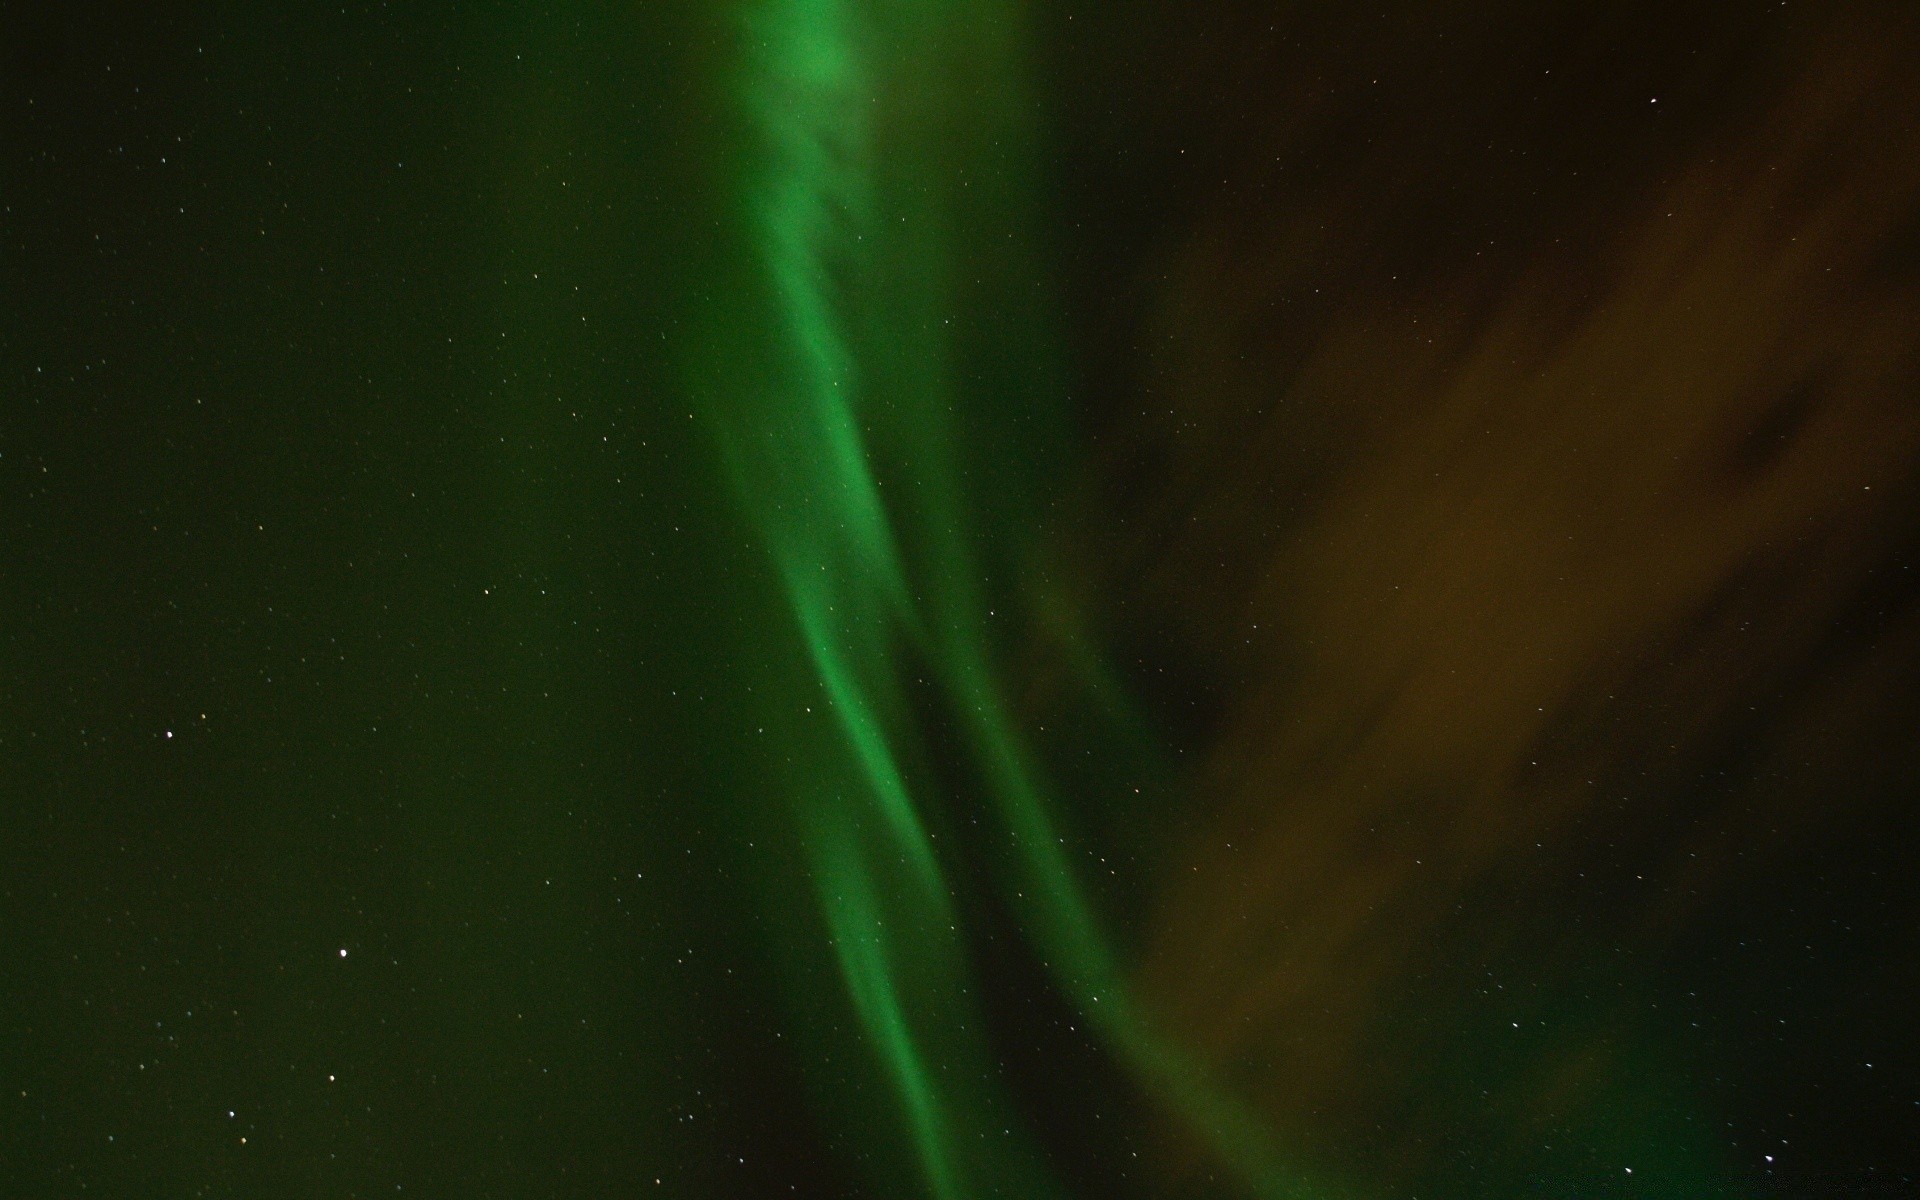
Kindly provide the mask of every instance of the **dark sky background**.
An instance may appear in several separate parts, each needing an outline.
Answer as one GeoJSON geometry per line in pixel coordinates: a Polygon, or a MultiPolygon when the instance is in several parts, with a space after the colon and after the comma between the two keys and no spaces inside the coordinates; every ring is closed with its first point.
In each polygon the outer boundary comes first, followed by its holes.
{"type": "MultiPolygon", "coordinates": [[[[1920,1196],[1920,753],[1920,590],[1920,16],[1904,5],[1398,3],[1376,6],[1128,2],[1033,9],[1036,211],[1066,394],[1035,514],[999,517],[1051,565],[1004,669],[1055,775],[1150,1019],[1350,1198],[1920,1196]],[[1090,643],[1128,718],[1087,717],[1071,676],[1090,643]],[[1060,637],[1055,604],[1080,614],[1083,641],[1060,637]]],[[[770,575],[690,413],[676,359],[716,226],[723,76],[741,37],[722,5],[126,5],[0,3],[0,1001],[0,1196],[892,1197],[896,1100],[872,1080],[815,927],[789,910],[798,869],[771,801],[740,798],[780,766],[741,735],[784,639],[770,575]]],[[[1001,876],[959,850],[952,865],[972,928],[972,984],[999,1072],[1065,1195],[1247,1195],[1155,1093],[1099,1049],[1022,934],[1001,876]]],[[[1043,457],[1013,425],[968,453],[1043,457]]]]}

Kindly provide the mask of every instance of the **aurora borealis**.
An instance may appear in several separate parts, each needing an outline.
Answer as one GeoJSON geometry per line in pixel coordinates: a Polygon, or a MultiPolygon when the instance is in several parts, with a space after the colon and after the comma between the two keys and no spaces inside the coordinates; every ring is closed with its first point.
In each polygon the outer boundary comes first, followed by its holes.
{"type": "Polygon", "coordinates": [[[1920,17],[1892,2],[1742,9],[1707,4],[1045,5],[1012,0],[671,0],[665,3],[10,6],[4,15],[6,124],[0,825],[9,967],[0,1002],[0,1196],[1264,1197],[1321,1200],[1920,1196],[1920,832],[1915,821],[1920,475],[1920,17]]]}

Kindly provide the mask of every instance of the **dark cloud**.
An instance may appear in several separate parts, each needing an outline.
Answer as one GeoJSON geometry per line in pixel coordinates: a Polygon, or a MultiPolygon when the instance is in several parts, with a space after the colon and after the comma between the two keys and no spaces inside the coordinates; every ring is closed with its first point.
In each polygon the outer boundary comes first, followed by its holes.
{"type": "MultiPolygon", "coordinates": [[[[1665,1144],[1703,1180],[1764,1165],[1743,1141],[1792,1124],[1793,1096],[1850,1078],[1852,1042],[1811,1031],[1855,1000],[1832,966],[1875,976],[1914,913],[1912,891],[1833,881],[1849,858],[1897,875],[1914,763],[1894,714],[1912,714],[1920,325],[1911,246],[1920,199],[1920,21],[1872,4],[1790,14],[1681,5],[1646,12],[1459,14],[1444,6],[1314,19],[1236,12],[1180,40],[1170,113],[1135,137],[1166,171],[1192,147],[1205,162],[1131,202],[1144,252],[1087,338],[1128,337],[1136,352],[1095,379],[1112,538],[1112,622],[1169,708],[1206,697],[1192,785],[1208,815],[1166,871],[1143,977],[1167,1017],[1285,1126],[1387,1179],[1433,1186],[1468,1157],[1494,1178],[1546,1178],[1542,1162],[1577,1152],[1617,1175],[1596,1129],[1665,1144]],[[1741,1058],[1761,1025],[1805,1022],[1785,1068],[1741,1058]]],[[[1903,1113],[1862,1095],[1857,1135],[1823,1148],[1835,1165],[1883,1167],[1903,1113]]],[[[1863,1009],[1891,1022],[1891,994],[1863,1009]]]]}

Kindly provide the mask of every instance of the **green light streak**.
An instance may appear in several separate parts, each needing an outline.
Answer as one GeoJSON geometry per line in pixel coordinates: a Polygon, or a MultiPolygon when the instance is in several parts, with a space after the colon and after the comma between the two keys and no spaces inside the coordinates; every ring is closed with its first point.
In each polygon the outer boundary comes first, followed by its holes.
{"type": "Polygon", "coordinates": [[[739,89],[747,129],[737,167],[739,266],[710,292],[694,393],[713,429],[741,508],[770,555],[811,669],[842,744],[827,770],[790,782],[808,871],[852,1008],[898,1102],[920,1184],[935,1198],[1059,1194],[1036,1153],[1008,1132],[1021,1124],[998,1086],[968,991],[966,955],[948,879],[904,764],[912,734],[899,689],[909,656],[934,675],[962,729],[1013,852],[1002,883],[1062,987],[1154,1093],[1186,1117],[1263,1196],[1328,1197],[1279,1163],[1255,1120],[1210,1089],[1181,1055],[1146,1031],[1068,859],[1027,748],[1021,743],[993,668],[979,558],[956,413],[967,389],[953,374],[949,323],[967,301],[956,284],[964,204],[1008,226],[1018,225],[1018,187],[1004,167],[1025,140],[1017,8],[1007,4],[904,0],[765,0],[742,14],[739,89]],[[890,492],[875,465],[892,465],[890,492]]]}

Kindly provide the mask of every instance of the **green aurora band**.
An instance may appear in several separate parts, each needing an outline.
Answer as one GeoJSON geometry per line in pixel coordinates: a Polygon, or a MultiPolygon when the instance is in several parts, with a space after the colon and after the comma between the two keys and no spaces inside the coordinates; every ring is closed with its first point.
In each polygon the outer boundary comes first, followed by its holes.
{"type": "Polygon", "coordinates": [[[992,546],[973,512],[1014,504],[1014,527],[1030,528],[1031,468],[1006,444],[984,448],[1001,473],[989,482],[969,473],[965,449],[982,427],[1052,443],[1061,402],[1041,311],[1045,290],[1026,239],[1032,103],[1022,93],[1023,15],[1015,4],[822,0],[771,0],[741,15],[740,139],[725,185],[739,199],[715,274],[705,281],[692,383],[743,511],[773,562],[812,679],[771,687],[765,728],[786,729],[784,788],[800,830],[804,867],[859,1026],[901,1110],[911,1163],[894,1165],[936,1198],[1059,1194],[994,1075],[969,988],[963,921],[928,799],[933,790],[903,683],[917,671],[937,694],[1007,848],[997,881],[1060,988],[1148,1090],[1178,1112],[1260,1195],[1313,1198],[1340,1194],[1284,1165],[1251,1115],[1211,1091],[1179,1053],[1149,1033],[1073,869],[1032,753],[1015,727],[995,665],[988,569],[1021,548],[992,546]],[[816,698],[831,727],[811,722],[813,702],[792,700],[794,688],[816,698]],[[963,344],[986,328],[987,353],[963,344]]]}

